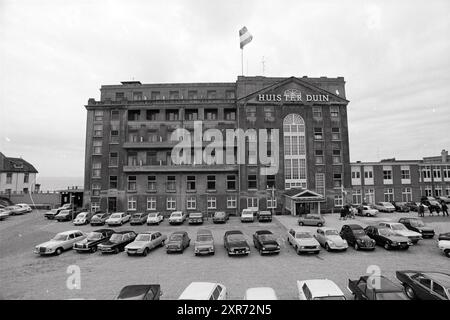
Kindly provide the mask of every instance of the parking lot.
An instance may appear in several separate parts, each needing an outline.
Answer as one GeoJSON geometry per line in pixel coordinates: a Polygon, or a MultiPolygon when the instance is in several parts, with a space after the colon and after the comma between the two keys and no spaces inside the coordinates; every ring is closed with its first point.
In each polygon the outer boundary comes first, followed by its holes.
{"type": "MultiPolygon", "coordinates": [[[[164,248],[158,248],[145,257],[130,257],[122,252],[117,255],[81,254],[71,250],[58,256],[40,257],[33,253],[35,245],[47,241],[59,232],[74,229],[88,232],[103,227],[73,226],[71,222],[58,222],[45,219],[41,210],[21,216],[14,216],[0,223],[0,297],[10,299],[113,299],[124,285],[150,283],[160,284],[163,292],[162,299],[176,299],[191,281],[209,281],[220,282],[227,287],[229,299],[241,299],[247,288],[261,286],[273,287],[280,299],[296,299],[296,280],[327,278],[335,281],[350,299],[350,294],[346,288],[348,279],[354,279],[366,273],[367,266],[378,265],[385,276],[395,280],[395,271],[405,269],[448,271],[450,261],[437,248],[436,238],[423,240],[406,251],[388,251],[378,246],[374,252],[355,251],[352,247],[344,252],[327,252],[323,250],[317,255],[297,255],[286,241],[287,228],[296,226],[296,218],[289,216],[275,216],[272,223],[241,223],[237,217],[233,217],[225,224],[213,224],[210,220],[199,226],[184,225],[171,227],[166,220],[159,226],[131,226],[127,224],[114,230],[133,230],[137,232],[148,230],[158,230],[167,235],[174,231],[187,230],[191,239],[191,246],[182,254],[167,254],[164,248]],[[260,256],[253,248],[250,256],[228,257],[223,247],[223,235],[225,230],[239,229],[244,233],[252,247],[252,235],[256,230],[270,229],[278,238],[282,248],[280,255],[260,256]],[[198,228],[207,228],[211,230],[215,240],[216,252],[214,256],[195,256],[193,252],[193,242],[198,228]],[[66,282],[68,277],[67,268],[72,265],[80,266],[81,274],[81,289],[67,289],[66,282]]],[[[341,224],[354,222],[364,226],[382,220],[395,220],[402,216],[416,216],[416,213],[381,214],[376,218],[358,217],[354,220],[340,221],[336,215],[325,215],[326,225],[340,229],[341,224]]],[[[435,229],[436,233],[450,231],[450,219],[446,217],[427,217],[423,220],[435,229]]],[[[314,233],[317,227],[300,227],[314,233]]]]}

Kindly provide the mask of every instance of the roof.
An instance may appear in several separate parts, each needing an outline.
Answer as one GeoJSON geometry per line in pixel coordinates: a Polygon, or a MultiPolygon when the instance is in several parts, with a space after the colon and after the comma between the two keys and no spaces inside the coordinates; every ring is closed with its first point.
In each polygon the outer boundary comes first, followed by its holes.
{"type": "Polygon", "coordinates": [[[34,173],[38,173],[38,172],[34,166],[25,160],[21,158],[8,157],[4,156],[4,154],[0,152],[0,172],[17,172],[34,173]]]}
{"type": "Polygon", "coordinates": [[[212,233],[210,230],[206,229],[199,229],[197,232],[198,235],[203,234],[211,235],[212,233]]]}
{"type": "Polygon", "coordinates": [[[100,232],[98,233],[109,231],[115,232],[114,231],[113,229],[102,228],[104,229],[99,229],[91,231],[93,232],[100,232]]]}
{"type": "Polygon", "coordinates": [[[63,235],[67,235],[71,234],[75,232],[82,232],[79,230],[67,230],[69,231],[60,232],[59,234],[63,235]]]}
{"type": "Polygon", "coordinates": [[[204,300],[209,299],[209,298],[217,283],[207,282],[191,282],[193,283],[189,284],[179,297],[178,299],[181,300],[186,300],[184,299],[193,300],[204,300]]]}
{"type": "Polygon", "coordinates": [[[275,292],[273,288],[267,287],[258,287],[254,288],[250,288],[246,290],[245,296],[247,300],[277,300],[277,297],[275,292]]]}
{"type": "Polygon", "coordinates": [[[271,231],[267,230],[259,230],[254,233],[258,235],[267,234],[273,234],[271,231]]]}
{"type": "Polygon", "coordinates": [[[229,230],[231,231],[227,231],[226,230],[225,235],[232,234],[243,234],[242,231],[238,230],[229,230]]]}
{"type": "Polygon", "coordinates": [[[116,231],[113,233],[118,234],[124,234],[132,232],[134,233],[134,231],[128,230],[126,231],[116,231]]]}
{"type": "Polygon", "coordinates": [[[352,229],[363,229],[363,227],[357,224],[348,224],[346,225],[352,229]]]}
{"type": "Polygon", "coordinates": [[[299,288],[301,283],[305,283],[310,291],[313,297],[337,296],[344,296],[342,291],[333,281],[326,279],[313,279],[311,280],[297,281],[297,285],[299,288]]]}

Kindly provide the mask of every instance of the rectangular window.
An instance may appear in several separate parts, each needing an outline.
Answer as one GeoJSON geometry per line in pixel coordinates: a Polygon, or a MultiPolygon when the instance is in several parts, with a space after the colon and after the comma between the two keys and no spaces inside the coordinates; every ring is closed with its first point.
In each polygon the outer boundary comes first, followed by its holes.
{"type": "Polygon", "coordinates": [[[390,202],[394,201],[394,192],[392,188],[385,188],[384,191],[384,201],[386,202],[390,202]]]}
{"type": "Polygon", "coordinates": [[[324,196],[325,196],[325,174],[323,173],[316,173],[315,178],[316,192],[321,195],[324,196]]]}
{"type": "Polygon", "coordinates": [[[436,186],[434,192],[435,190],[435,192],[434,196],[437,197],[441,197],[442,195],[442,186],[436,186]]]}
{"type": "Polygon", "coordinates": [[[207,178],[207,190],[212,190],[210,191],[216,190],[216,176],[214,175],[208,175],[207,178]]]}
{"type": "Polygon", "coordinates": [[[409,168],[407,169],[405,168],[404,170],[402,167],[401,172],[401,179],[408,179],[409,181],[410,177],[410,172],[409,168]]]}
{"type": "Polygon", "coordinates": [[[176,198],[174,197],[167,197],[167,199],[166,206],[167,210],[176,210],[176,198]]]}
{"type": "Polygon", "coordinates": [[[103,125],[97,124],[95,125],[94,126],[94,137],[102,137],[103,131],[103,125]]]}
{"type": "Polygon", "coordinates": [[[343,199],[342,195],[334,195],[334,206],[337,207],[342,207],[343,205],[343,199]]]}
{"type": "Polygon", "coordinates": [[[426,186],[425,189],[425,196],[430,197],[432,196],[432,187],[430,186],[426,186]]]}
{"type": "Polygon", "coordinates": [[[431,167],[429,166],[424,166],[422,169],[422,176],[424,181],[431,181],[431,167]]]}
{"type": "Polygon", "coordinates": [[[235,196],[227,196],[227,208],[229,209],[236,208],[237,202],[237,197],[235,196]]]}
{"type": "Polygon", "coordinates": [[[205,109],[204,112],[206,121],[207,120],[217,120],[218,118],[218,113],[217,109],[205,109]]]}
{"type": "Polygon", "coordinates": [[[352,179],[360,179],[360,173],[359,168],[352,168],[352,170],[351,175],[352,179]]]}
{"type": "Polygon", "coordinates": [[[341,187],[342,183],[342,177],[341,173],[334,173],[333,176],[333,184],[335,188],[337,187],[341,187]]]}
{"type": "Polygon", "coordinates": [[[169,191],[175,191],[176,189],[176,177],[174,176],[167,176],[166,186],[166,190],[169,191]]]}
{"type": "Polygon", "coordinates": [[[111,121],[119,121],[120,119],[120,115],[119,110],[111,110],[111,121]]]}
{"type": "Polygon", "coordinates": [[[235,97],[235,91],[233,90],[226,90],[226,98],[229,99],[234,99],[235,97]]]}
{"type": "Polygon", "coordinates": [[[412,200],[412,193],[411,188],[407,187],[408,188],[403,188],[402,191],[402,201],[405,202],[411,202],[412,200]]]}
{"type": "Polygon", "coordinates": [[[95,199],[91,199],[91,212],[96,212],[100,210],[100,202],[96,201],[93,200],[95,199]]]}
{"type": "Polygon", "coordinates": [[[156,191],[156,176],[148,176],[147,179],[147,190],[150,191],[156,191]]]}
{"type": "Polygon", "coordinates": [[[231,121],[235,121],[236,119],[236,111],[233,109],[226,109],[225,108],[224,113],[225,120],[231,121]]]}
{"type": "Polygon", "coordinates": [[[110,143],[115,144],[119,143],[119,131],[117,130],[111,130],[110,133],[110,143]]]}
{"type": "Polygon", "coordinates": [[[356,189],[352,191],[352,203],[355,204],[361,204],[362,202],[362,193],[360,189],[356,189]]]}
{"type": "Polygon", "coordinates": [[[373,169],[371,168],[364,168],[364,175],[365,179],[373,179],[373,169]]]}
{"type": "Polygon", "coordinates": [[[147,197],[147,210],[156,210],[156,197],[154,196],[151,196],[147,197]]]}
{"type": "Polygon", "coordinates": [[[212,196],[208,196],[207,199],[207,209],[216,209],[216,197],[212,196]]]}
{"type": "Polygon", "coordinates": [[[194,90],[189,90],[188,93],[188,99],[198,99],[198,91],[194,90]]]}
{"type": "Polygon", "coordinates": [[[94,121],[99,122],[103,121],[103,111],[101,110],[95,110],[94,113],[94,121]]]}
{"type": "Polygon", "coordinates": [[[446,197],[450,197],[450,186],[446,186],[446,197]]]}
{"type": "Polygon", "coordinates": [[[25,183],[29,183],[29,173],[24,173],[24,178],[23,182],[25,183]]]}
{"type": "Polygon", "coordinates": [[[207,98],[210,99],[215,99],[217,98],[217,94],[216,90],[208,90],[207,93],[207,98]]]}
{"type": "Polygon", "coordinates": [[[314,139],[317,140],[323,140],[323,130],[324,129],[315,127],[314,130],[314,139]]]}
{"type": "Polygon", "coordinates": [[[267,204],[266,202],[267,209],[275,209],[277,206],[277,200],[278,199],[274,198],[269,197],[268,199],[267,197],[267,204]]]}
{"type": "Polygon", "coordinates": [[[227,175],[227,190],[236,190],[236,176],[234,175],[227,175]]]}
{"type": "Polygon", "coordinates": [[[369,204],[374,204],[375,202],[375,196],[374,189],[368,188],[370,189],[365,189],[365,201],[369,204]]]}
{"type": "Polygon", "coordinates": [[[140,110],[128,110],[128,121],[139,121],[140,115],[140,110]]]}
{"type": "Polygon", "coordinates": [[[256,197],[250,197],[248,198],[247,199],[247,208],[252,209],[258,209],[258,198],[256,197]]]}
{"type": "Polygon", "coordinates": [[[336,106],[330,106],[330,114],[331,118],[338,118],[339,116],[339,108],[336,106]]]}
{"type": "Polygon", "coordinates": [[[95,178],[99,178],[101,174],[101,163],[99,162],[94,162],[92,166],[92,177],[95,178]]]}
{"type": "Polygon", "coordinates": [[[118,177],[116,176],[109,176],[109,189],[117,189],[118,187],[118,177]]]}
{"type": "Polygon", "coordinates": [[[166,110],[166,120],[169,121],[175,121],[179,120],[179,114],[178,110],[166,110]]]}
{"type": "Polygon", "coordinates": [[[133,99],[134,101],[138,101],[143,100],[143,96],[142,92],[133,92],[133,99]]]}
{"type": "Polygon", "coordinates": [[[149,121],[156,121],[158,120],[159,110],[155,110],[153,109],[151,110],[147,110],[146,113],[146,119],[149,121]]]}
{"type": "Polygon", "coordinates": [[[332,130],[332,134],[331,139],[334,140],[341,140],[340,128],[338,127],[333,127],[332,130]]]}
{"type": "Polygon", "coordinates": [[[93,154],[96,155],[101,155],[102,151],[102,140],[96,139],[94,139],[93,142],[93,154]]]}
{"type": "Polygon", "coordinates": [[[256,175],[248,175],[248,189],[257,189],[257,180],[256,175]]]}
{"type": "Polygon", "coordinates": [[[437,167],[433,168],[433,176],[434,180],[442,180],[441,175],[441,171],[440,167],[437,167]]]}
{"type": "Polygon", "coordinates": [[[196,177],[194,176],[187,176],[187,190],[191,191],[195,191],[196,189],[196,177]]]}
{"type": "Polygon", "coordinates": [[[116,101],[120,101],[124,99],[125,97],[124,92],[116,92],[115,95],[115,99],[116,101]]]}
{"type": "Polygon", "coordinates": [[[444,166],[442,167],[443,173],[443,177],[445,181],[450,181],[450,166],[444,166]]]}
{"type": "Polygon", "coordinates": [[[170,91],[169,94],[169,98],[172,99],[179,99],[180,97],[179,92],[177,91],[170,91]]]}
{"type": "Polygon", "coordinates": [[[323,150],[315,150],[315,163],[318,164],[324,164],[324,161],[323,150]]]}
{"type": "Polygon", "coordinates": [[[341,150],[333,150],[333,164],[338,164],[342,163],[341,156],[341,150]]]}
{"type": "Polygon", "coordinates": [[[275,188],[275,175],[267,175],[266,177],[267,181],[266,186],[267,189],[271,189],[275,188]]]}
{"type": "Polygon", "coordinates": [[[137,207],[137,196],[128,196],[127,207],[128,207],[128,211],[136,211],[137,207]]]}
{"type": "Polygon", "coordinates": [[[191,210],[196,209],[196,197],[194,196],[190,196],[188,197],[187,198],[187,206],[186,206],[188,210],[191,210]]]}
{"type": "Polygon", "coordinates": [[[275,121],[274,111],[275,113],[275,111],[273,106],[264,106],[264,121],[267,122],[271,122],[275,121]]]}
{"type": "Polygon", "coordinates": [[[161,98],[161,96],[160,91],[152,91],[151,94],[151,99],[154,100],[160,100],[161,98]]]}
{"type": "Polygon", "coordinates": [[[118,153],[116,152],[111,152],[110,155],[109,162],[109,166],[112,167],[117,167],[118,165],[118,153]]]}
{"type": "Polygon", "coordinates": [[[137,185],[136,180],[137,182],[137,177],[135,176],[128,176],[127,185],[128,192],[129,191],[136,191],[136,187],[137,185]]]}
{"type": "Polygon", "coordinates": [[[383,166],[383,183],[386,184],[391,184],[393,183],[392,178],[392,167],[390,166],[383,166]]]}
{"type": "Polygon", "coordinates": [[[186,109],[185,112],[185,120],[192,121],[198,120],[198,110],[196,109],[186,109]]]}
{"type": "Polygon", "coordinates": [[[316,118],[322,118],[322,108],[319,106],[314,106],[313,109],[313,117],[316,118]]]}

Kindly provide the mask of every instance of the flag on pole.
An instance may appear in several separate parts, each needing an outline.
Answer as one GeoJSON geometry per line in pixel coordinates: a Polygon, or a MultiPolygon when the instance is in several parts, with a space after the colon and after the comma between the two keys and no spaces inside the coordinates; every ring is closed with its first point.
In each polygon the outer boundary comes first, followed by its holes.
{"type": "Polygon", "coordinates": [[[248,31],[246,27],[244,26],[240,31],[239,29],[240,43],[240,48],[243,49],[243,47],[247,44],[252,41],[253,37],[248,31]]]}

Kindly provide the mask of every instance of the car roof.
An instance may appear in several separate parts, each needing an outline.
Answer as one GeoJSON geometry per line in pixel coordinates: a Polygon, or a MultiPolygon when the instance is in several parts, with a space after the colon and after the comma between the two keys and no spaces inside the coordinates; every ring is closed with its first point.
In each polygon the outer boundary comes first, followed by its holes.
{"type": "Polygon", "coordinates": [[[91,231],[93,232],[100,232],[98,233],[109,231],[116,232],[112,229],[102,228],[104,229],[99,229],[91,231]]]}
{"type": "Polygon", "coordinates": [[[439,272],[421,272],[428,277],[432,280],[447,288],[450,288],[450,274],[439,272]]]}
{"type": "Polygon", "coordinates": [[[327,227],[321,227],[317,229],[319,230],[328,231],[328,230],[332,230],[339,231],[335,228],[327,227]]]}
{"type": "Polygon", "coordinates": [[[251,288],[247,289],[245,295],[248,301],[249,300],[253,300],[270,299],[276,300],[277,298],[276,294],[273,288],[267,287],[254,287],[256,288],[251,288]]]}
{"type": "Polygon", "coordinates": [[[204,300],[209,298],[214,289],[218,283],[208,282],[192,282],[187,286],[179,297],[179,299],[200,300],[204,300]]]}
{"type": "Polygon", "coordinates": [[[342,225],[344,226],[342,227],[347,226],[351,229],[353,230],[356,229],[362,229],[364,228],[360,225],[356,224],[345,224],[347,225],[342,225]]]}
{"type": "Polygon", "coordinates": [[[207,235],[211,235],[212,233],[210,230],[206,229],[200,229],[197,231],[197,235],[203,234],[207,235]]]}
{"type": "Polygon", "coordinates": [[[120,292],[118,298],[128,298],[143,295],[150,291],[152,288],[159,289],[160,285],[158,284],[153,284],[149,285],[131,285],[123,287],[120,292]]]}
{"type": "Polygon", "coordinates": [[[160,233],[162,232],[156,231],[149,231],[151,230],[147,231],[140,232],[137,234],[147,234],[151,235],[157,233],[157,232],[160,233]]]}
{"type": "Polygon", "coordinates": [[[69,231],[64,231],[59,233],[59,234],[63,235],[67,235],[77,232],[81,232],[82,234],[82,231],[78,230],[67,230],[69,231]]]}
{"type": "Polygon", "coordinates": [[[231,231],[227,231],[226,230],[225,235],[234,234],[243,234],[242,231],[238,230],[229,230],[231,231]]]}
{"type": "Polygon", "coordinates": [[[176,231],[171,234],[171,235],[180,234],[184,235],[184,234],[188,233],[185,231],[176,231]]]}
{"type": "Polygon", "coordinates": [[[269,234],[274,234],[269,230],[259,230],[254,233],[258,235],[269,234]]]}
{"type": "Polygon", "coordinates": [[[128,231],[116,231],[113,233],[118,234],[124,234],[133,232],[134,234],[134,231],[130,230],[126,230],[128,231]]]}
{"type": "Polygon", "coordinates": [[[299,233],[307,233],[311,235],[313,234],[307,230],[303,230],[298,228],[294,228],[290,230],[293,230],[296,234],[299,233]]]}
{"type": "Polygon", "coordinates": [[[181,214],[184,212],[180,211],[174,211],[170,214],[181,214]]]}
{"type": "Polygon", "coordinates": [[[344,296],[342,290],[332,281],[328,279],[310,279],[312,280],[297,281],[297,285],[299,288],[301,283],[306,284],[311,293],[314,297],[335,296],[344,296]]]}

